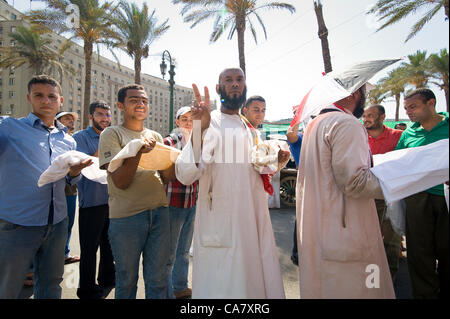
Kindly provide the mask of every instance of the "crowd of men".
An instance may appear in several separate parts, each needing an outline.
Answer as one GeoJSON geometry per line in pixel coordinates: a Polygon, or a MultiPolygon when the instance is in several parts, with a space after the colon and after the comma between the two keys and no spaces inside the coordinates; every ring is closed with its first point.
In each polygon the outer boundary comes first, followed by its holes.
{"type": "MultiPolygon", "coordinates": [[[[0,298],[18,298],[25,279],[32,281],[35,298],[60,298],[65,263],[80,262],[80,274],[77,295],[80,299],[101,299],[113,287],[117,299],[136,299],[140,259],[142,259],[146,298],[231,298],[272,299],[285,298],[282,276],[269,213],[267,196],[272,193],[269,174],[263,174],[254,169],[250,156],[229,155],[227,151],[241,147],[247,155],[262,141],[257,129],[264,119],[266,104],[261,96],[246,98],[246,80],[241,68],[229,68],[220,73],[216,89],[221,101],[220,109],[211,111],[209,90],[205,87],[203,97],[194,83],[194,105],[180,108],[176,115],[176,130],[164,138],[158,133],[143,126],[149,111],[149,100],[144,87],[135,83],[119,89],[117,107],[123,114],[123,123],[111,127],[111,107],[103,101],[94,101],[89,107],[91,126],[72,135],[77,113],[60,112],[63,99],[59,82],[47,76],[34,76],[28,84],[27,99],[33,111],[25,118],[0,117],[0,298]],[[66,177],[38,188],[37,182],[40,176],[59,155],[75,150],[97,158],[100,169],[107,170],[111,161],[127,144],[136,139],[144,142],[135,156],[126,158],[118,169],[107,173],[107,185],[92,181],[80,174],[83,169],[93,164],[92,157],[71,166],[66,177]],[[139,166],[141,157],[155,148],[157,141],[182,151],[173,166],[166,170],[148,170],[139,166]],[[69,244],[78,195],[80,256],[70,256],[69,244]],[[192,289],[188,286],[189,251],[193,239],[192,289]],[[100,261],[97,269],[97,251],[100,247],[100,261]]],[[[384,125],[385,111],[382,105],[373,105],[364,109],[366,91],[364,85],[354,93],[326,108],[300,133],[296,124],[286,134],[291,151],[276,150],[280,170],[292,154],[298,167],[297,188],[297,214],[295,236],[295,262],[299,264],[300,298],[395,298],[393,285],[402,248],[400,236],[386,217],[386,205],[379,181],[371,171],[372,155],[428,144],[449,137],[448,113],[436,113],[436,98],[430,89],[414,90],[405,96],[405,109],[413,124],[405,130],[390,129],[384,125]],[[379,276],[377,289],[367,286],[367,265],[378,265],[379,276]],[[358,119],[362,115],[364,125],[358,119]]],[[[449,298],[449,217],[441,184],[430,189],[406,198],[406,235],[409,271],[415,298],[449,298]]]]}

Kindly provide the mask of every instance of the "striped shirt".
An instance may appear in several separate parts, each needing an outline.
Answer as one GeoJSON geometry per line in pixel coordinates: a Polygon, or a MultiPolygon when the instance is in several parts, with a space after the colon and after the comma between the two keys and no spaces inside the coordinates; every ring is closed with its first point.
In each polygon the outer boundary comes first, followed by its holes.
{"type": "MultiPolygon", "coordinates": [[[[198,193],[198,181],[196,181],[192,184],[187,186],[183,185],[180,181],[176,180],[168,183],[166,186],[167,199],[170,206],[180,208],[190,208],[195,207],[198,193]]],[[[175,132],[164,138],[164,144],[176,148],[180,150],[184,147],[185,143],[185,138],[181,132],[175,132]]]]}

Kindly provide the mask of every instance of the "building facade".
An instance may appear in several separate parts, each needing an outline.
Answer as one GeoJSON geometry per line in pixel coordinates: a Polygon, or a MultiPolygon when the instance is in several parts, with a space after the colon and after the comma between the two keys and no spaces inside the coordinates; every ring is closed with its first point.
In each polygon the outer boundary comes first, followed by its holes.
{"type": "MultiPolygon", "coordinates": [[[[104,100],[111,106],[112,120],[112,125],[120,124],[123,119],[121,113],[117,107],[117,94],[120,87],[134,82],[134,70],[118,64],[117,62],[98,55],[94,53],[92,61],[91,90],[91,102],[97,100],[104,100]]],[[[6,115],[18,118],[25,116],[32,110],[26,98],[27,84],[33,73],[27,66],[22,66],[16,69],[0,69],[0,115],[6,115]]],[[[63,61],[74,69],[75,75],[63,75],[61,83],[64,100],[62,111],[78,112],[79,116],[75,130],[81,129],[81,120],[83,112],[83,101],[85,85],[85,65],[83,47],[76,43],[72,44],[64,53],[63,61]]],[[[141,74],[141,84],[145,89],[149,98],[149,114],[145,122],[145,127],[155,130],[164,136],[169,134],[170,92],[168,81],[148,74],[141,74]]],[[[8,34],[16,30],[17,26],[22,25],[28,26],[27,22],[22,18],[22,13],[12,7],[2,0],[0,0],[0,46],[14,46],[15,42],[8,34]]],[[[185,87],[175,84],[174,89],[174,116],[179,108],[191,104],[194,95],[192,88],[185,87]]],[[[52,39],[51,47],[57,51],[67,39],[55,33],[43,35],[52,39]]],[[[54,75],[55,79],[60,80],[59,75],[54,75]]]]}

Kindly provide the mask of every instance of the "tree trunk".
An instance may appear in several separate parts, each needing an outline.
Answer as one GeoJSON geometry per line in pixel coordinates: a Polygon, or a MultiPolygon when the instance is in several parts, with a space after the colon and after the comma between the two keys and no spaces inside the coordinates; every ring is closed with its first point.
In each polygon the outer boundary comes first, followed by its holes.
{"type": "Polygon", "coordinates": [[[449,87],[447,86],[448,87],[444,87],[444,91],[446,100],[447,112],[450,112],[449,97],[449,87]]]}
{"type": "Polygon", "coordinates": [[[236,17],[236,26],[238,37],[238,43],[239,61],[240,67],[243,71],[245,76],[246,75],[245,54],[245,42],[244,38],[245,32],[245,17],[241,18],[236,17]]]}
{"type": "Polygon", "coordinates": [[[135,80],[135,84],[141,84],[141,59],[142,59],[140,55],[135,55],[134,60],[134,61],[135,80]]]}
{"type": "Polygon", "coordinates": [[[317,19],[318,25],[318,35],[321,41],[322,49],[323,61],[324,63],[325,73],[328,73],[332,71],[331,58],[329,49],[329,45],[327,37],[328,37],[328,31],[325,24],[323,16],[322,7],[320,0],[318,2],[314,1],[314,7],[317,19]]]}
{"type": "Polygon", "coordinates": [[[445,16],[446,14],[447,19],[449,19],[449,0],[444,0],[445,16]]]}
{"type": "Polygon", "coordinates": [[[82,109],[82,121],[81,125],[82,129],[86,129],[89,124],[89,110],[91,90],[91,71],[93,48],[93,44],[90,42],[84,42],[85,65],[85,78],[84,85],[85,83],[84,98],[82,109]]]}
{"type": "Polygon", "coordinates": [[[399,121],[399,117],[400,101],[400,93],[396,94],[395,95],[396,104],[395,121],[399,121]]]}

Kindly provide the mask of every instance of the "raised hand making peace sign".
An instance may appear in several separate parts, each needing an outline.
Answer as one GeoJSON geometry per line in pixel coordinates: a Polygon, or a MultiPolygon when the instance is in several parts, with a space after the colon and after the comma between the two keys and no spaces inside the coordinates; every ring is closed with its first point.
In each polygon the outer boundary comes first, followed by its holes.
{"type": "Polygon", "coordinates": [[[193,121],[200,120],[201,122],[201,128],[202,132],[208,128],[210,124],[210,118],[211,120],[210,113],[211,111],[210,102],[209,90],[205,85],[204,90],[204,100],[203,102],[198,88],[196,84],[192,84],[193,89],[195,98],[195,100],[191,109],[191,116],[193,121]]]}

